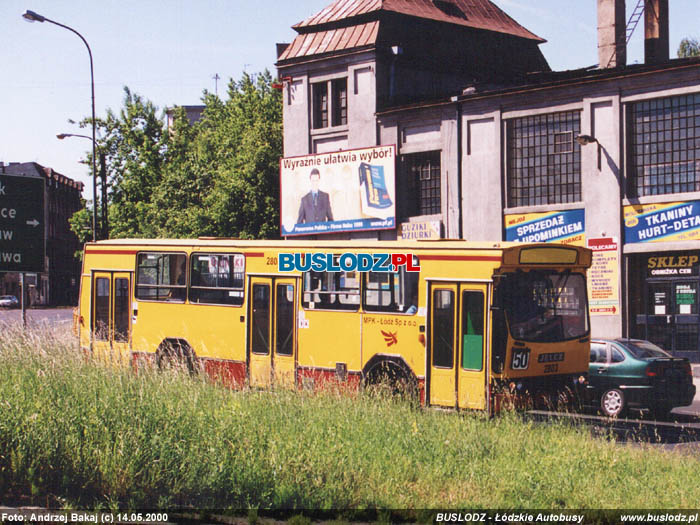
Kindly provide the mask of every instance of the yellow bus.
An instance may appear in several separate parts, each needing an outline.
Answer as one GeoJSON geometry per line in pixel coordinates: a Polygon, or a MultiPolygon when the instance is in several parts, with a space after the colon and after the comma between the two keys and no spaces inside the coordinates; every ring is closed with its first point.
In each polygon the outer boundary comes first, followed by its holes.
{"type": "Polygon", "coordinates": [[[92,354],[134,364],[179,359],[189,367],[198,367],[226,383],[259,387],[316,388],[330,381],[355,387],[387,379],[415,387],[424,405],[490,410],[511,393],[558,394],[586,380],[590,338],[585,273],[592,260],[589,249],[567,245],[439,241],[251,241],[205,238],[194,240],[106,240],[85,245],[77,318],[82,349],[92,354]]]}

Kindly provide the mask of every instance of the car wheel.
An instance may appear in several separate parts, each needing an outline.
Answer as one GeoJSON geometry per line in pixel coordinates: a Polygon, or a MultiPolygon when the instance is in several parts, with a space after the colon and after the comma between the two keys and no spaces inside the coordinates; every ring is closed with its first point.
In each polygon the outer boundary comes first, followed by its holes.
{"type": "Polygon", "coordinates": [[[609,417],[616,417],[622,414],[625,408],[625,401],[624,394],[618,389],[612,389],[605,391],[601,397],[600,405],[603,413],[609,417]]]}

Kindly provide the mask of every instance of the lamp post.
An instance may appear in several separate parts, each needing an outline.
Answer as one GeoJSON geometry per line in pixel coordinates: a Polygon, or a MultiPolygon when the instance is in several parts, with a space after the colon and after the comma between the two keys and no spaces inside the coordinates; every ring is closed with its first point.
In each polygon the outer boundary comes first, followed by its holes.
{"type": "MultiPolygon", "coordinates": [[[[100,151],[100,168],[102,183],[102,194],[101,198],[102,218],[101,233],[100,237],[106,240],[109,236],[108,231],[108,216],[107,193],[107,179],[105,155],[104,151],[100,151]]],[[[93,140],[89,136],[81,134],[65,133],[60,133],[55,136],[60,140],[64,140],[65,138],[72,137],[84,138],[88,140],[93,140]]],[[[97,202],[96,201],[94,205],[95,210],[97,206],[97,202]]]]}
{"type": "Polygon", "coordinates": [[[48,22],[68,30],[74,33],[80,38],[87,48],[90,61],[92,116],[92,158],[93,180],[93,206],[92,237],[93,243],[96,239],[97,221],[97,191],[96,184],[97,180],[96,159],[96,139],[95,104],[94,83],[93,60],[91,50],[85,38],[76,30],[68,26],[50,19],[28,9],[22,16],[27,22],[48,22]]]}

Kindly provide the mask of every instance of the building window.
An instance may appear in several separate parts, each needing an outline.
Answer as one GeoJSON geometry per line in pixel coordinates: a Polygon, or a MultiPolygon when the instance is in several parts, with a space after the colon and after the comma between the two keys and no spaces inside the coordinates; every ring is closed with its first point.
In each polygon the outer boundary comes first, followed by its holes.
{"type": "Polygon", "coordinates": [[[508,206],[513,207],[576,202],[581,200],[581,178],[580,145],[575,141],[575,137],[580,134],[580,111],[570,111],[514,119],[507,121],[507,166],[508,206]]]}
{"type": "Polygon", "coordinates": [[[316,129],[328,127],[328,84],[324,82],[322,83],[317,83],[312,85],[313,103],[313,128],[316,129]]]}
{"type": "Polygon", "coordinates": [[[340,78],[329,81],[316,83],[312,84],[312,123],[313,129],[321,129],[330,126],[347,125],[347,78],[340,78]],[[329,113],[331,117],[329,122],[329,113]]]}
{"type": "Polygon", "coordinates": [[[628,160],[629,169],[628,180],[628,195],[632,197],[696,191],[700,191],[700,94],[694,94],[650,100],[628,104],[627,108],[628,160]]]}
{"type": "Polygon", "coordinates": [[[404,217],[441,214],[441,186],[440,151],[431,151],[412,154],[408,154],[400,156],[401,170],[401,183],[397,189],[399,193],[398,197],[400,208],[400,215],[404,217]]]}
{"type": "Polygon", "coordinates": [[[341,79],[332,80],[333,112],[332,125],[335,126],[347,124],[347,81],[346,77],[341,79]]]}

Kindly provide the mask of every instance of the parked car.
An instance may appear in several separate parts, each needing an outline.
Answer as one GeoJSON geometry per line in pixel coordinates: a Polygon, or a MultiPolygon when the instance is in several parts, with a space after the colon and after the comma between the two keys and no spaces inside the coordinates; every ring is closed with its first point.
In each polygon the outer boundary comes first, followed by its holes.
{"type": "Polygon", "coordinates": [[[4,295],[0,297],[0,307],[4,307],[13,308],[19,306],[19,301],[16,296],[10,295],[4,295]]]}
{"type": "Polygon", "coordinates": [[[697,388],[693,384],[692,370],[688,359],[673,357],[665,351],[649,341],[632,339],[593,339],[591,343],[589,373],[586,401],[590,404],[599,406],[603,414],[610,417],[616,417],[625,413],[630,407],[650,409],[654,416],[664,418],[675,407],[691,405],[697,388]]]}

